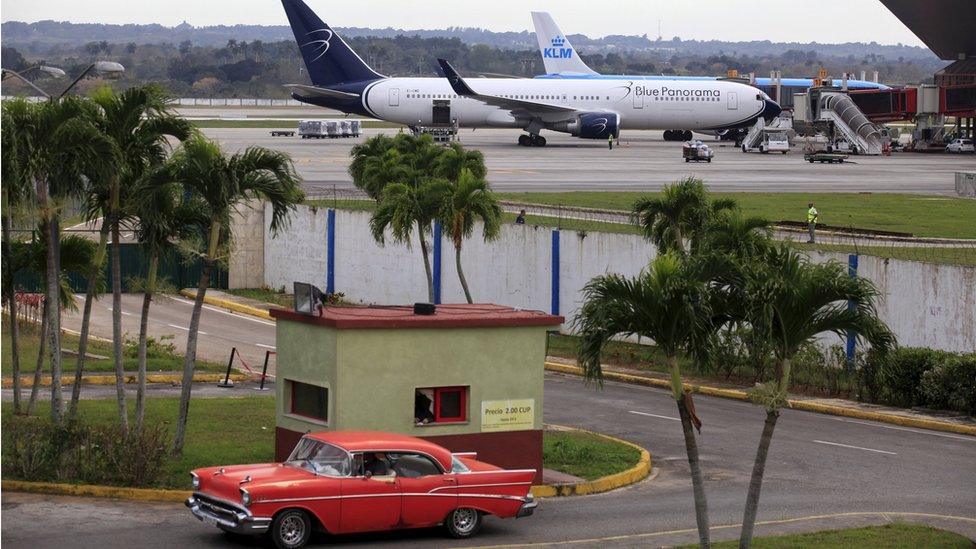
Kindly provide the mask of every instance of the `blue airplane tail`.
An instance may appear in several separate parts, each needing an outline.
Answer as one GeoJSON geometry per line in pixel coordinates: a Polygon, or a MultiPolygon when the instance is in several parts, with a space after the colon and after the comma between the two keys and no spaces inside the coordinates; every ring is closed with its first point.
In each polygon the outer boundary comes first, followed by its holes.
{"type": "Polygon", "coordinates": [[[372,80],[384,77],[371,68],[326,24],[301,0],[282,0],[283,6],[294,34],[312,82],[315,86],[330,87],[340,84],[372,80]]]}

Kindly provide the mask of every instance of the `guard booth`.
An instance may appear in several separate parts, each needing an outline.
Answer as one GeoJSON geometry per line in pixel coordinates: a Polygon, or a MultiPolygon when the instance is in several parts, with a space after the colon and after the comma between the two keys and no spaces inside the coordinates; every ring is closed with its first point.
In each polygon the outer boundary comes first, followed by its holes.
{"type": "Polygon", "coordinates": [[[454,304],[430,306],[323,307],[311,314],[297,310],[272,309],[271,314],[277,321],[276,460],[284,460],[302,435],[311,431],[378,430],[420,437],[442,445],[454,452],[477,452],[481,459],[505,468],[535,468],[540,482],[542,473],[543,381],[547,330],[558,328],[564,318],[537,311],[528,311],[490,304],[454,304]]]}

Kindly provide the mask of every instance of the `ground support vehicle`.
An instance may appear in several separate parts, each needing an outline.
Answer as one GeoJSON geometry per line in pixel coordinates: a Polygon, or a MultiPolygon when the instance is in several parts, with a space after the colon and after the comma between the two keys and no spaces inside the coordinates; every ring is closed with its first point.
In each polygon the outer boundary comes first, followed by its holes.
{"type": "Polygon", "coordinates": [[[278,136],[286,137],[290,137],[294,136],[296,132],[293,130],[272,130],[270,133],[272,137],[280,137],[278,136]]]}
{"type": "Polygon", "coordinates": [[[486,514],[506,519],[531,516],[538,504],[530,492],[536,469],[506,470],[478,460],[475,454],[454,453],[434,443],[410,436],[366,431],[306,433],[285,462],[195,469],[190,473],[194,492],[185,503],[195,517],[207,524],[235,534],[268,534],[279,549],[294,549],[306,545],[314,529],[337,534],[442,526],[454,538],[469,538],[478,531],[486,514]]]}
{"type": "Polygon", "coordinates": [[[699,141],[685,143],[682,148],[682,152],[685,162],[702,162],[702,161],[710,163],[714,155],[714,154],[711,148],[699,141]]]}
{"type": "Polygon", "coordinates": [[[824,163],[842,163],[847,160],[848,156],[847,154],[828,152],[813,152],[804,154],[804,160],[805,160],[811,163],[817,162],[824,163]]]}
{"type": "Polygon", "coordinates": [[[958,138],[953,140],[948,144],[946,145],[945,152],[948,153],[976,153],[976,146],[972,139],[958,138]]]}

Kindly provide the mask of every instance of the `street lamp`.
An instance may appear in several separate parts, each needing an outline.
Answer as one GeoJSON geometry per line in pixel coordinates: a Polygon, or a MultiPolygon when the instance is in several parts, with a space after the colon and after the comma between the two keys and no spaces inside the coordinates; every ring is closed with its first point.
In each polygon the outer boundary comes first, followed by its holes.
{"type": "Polygon", "coordinates": [[[65,90],[58,95],[57,99],[61,99],[66,94],[81,80],[90,73],[93,72],[110,76],[117,76],[125,71],[125,67],[120,63],[108,61],[96,61],[88,66],[65,90]]]}
{"type": "Polygon", "coordinates": [[[55,78],[60,78],[67,75],[62,69],[43,65],[34,65],[19,72],[7,69],[2,69],[2,75],[0,79],[5,79],[9,76],[13,76],[30,86],[36,91],[40,93],[46,98],[50,99],[51,95],[37,86],[24,75],[30,72],[35,71],[44,73],[55,78]]]}

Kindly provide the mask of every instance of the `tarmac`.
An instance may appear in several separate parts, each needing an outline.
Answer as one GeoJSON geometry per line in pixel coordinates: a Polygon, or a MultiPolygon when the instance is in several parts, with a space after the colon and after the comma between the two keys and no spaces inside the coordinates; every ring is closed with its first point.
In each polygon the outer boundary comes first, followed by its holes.
{"type": "MultiPolygon", "coordinates": [[[[495,190],[508,192],[594,190],[658,190],[665,185],[690,175],[701,177],[712,190],[726,192],[893,192],[954,196],[954,172],[976,170],[976,155],[897,153],[891,156],[853,156],[843,164],[812,164],[804,161],[798,148],[786,155],[776,154],[743,153],[729,142],[705,140],[716,152],[712,163],[686,163],[681,156],[681,142],[664,142],[661,131],[623,131],[619,146],[610,151],[604,141],[583,140],[564,134],[544,132],[549,144],[542,148],[519,147],[515,144],[520,131],[513,129],[463,129],[459,134],[461,144],[484,152],[490,182],[495,190]]],[[[307,140],[296,137],[271,137],[269,128],[212,128],[202,130],[206,136],[217,140],[230,153],[255,145],[275,148],[291,155],[305,181],[306,192],[311,196],[330,196],[333,190],[346,191],[354,189],[348,171],[350,149],[364,139],[380,133],[397,133],[395,129],[366,129],[362,138],[307,140]]]]}

